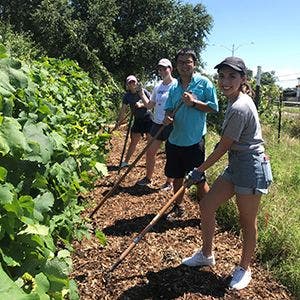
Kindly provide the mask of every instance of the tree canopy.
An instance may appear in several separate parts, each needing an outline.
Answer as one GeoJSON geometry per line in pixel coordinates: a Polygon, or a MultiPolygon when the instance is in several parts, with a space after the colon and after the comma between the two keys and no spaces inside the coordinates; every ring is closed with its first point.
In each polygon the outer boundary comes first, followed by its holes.
{"type": "MultiPolygon", "coordinates": [[[[195,50],[201,63],[200,55],[205,45],[205,39],[209,34],[212,27],[212,17],[207,13],[206,9],[202,4],[192,5],[173,0],[102,0],[0,0],[0,16],[2,21],[10,23],[17,32],[26,32],[31,34],[36,42],[44,48],[49,56],[58,57],[65,57],[77,60],[81,66],[93,74],[98,73],[102,65],[118,79],[122,79],[131,72],[143,78],[149,78],[153,73],[157,61],[162,57],[166,57],[172,60],[178,50],[183,47],[189,46],[195,50]]],[[[100,73],[104,74],[102,69],[100,73]]]]}
{"type": "Polygon", "coordinates": [[[275,74],[275,71],[270,71],[272,72],[263,72],[261,75],[261,84],[264,85],[274,85],[278,80],[278,79],[275,74]]]}

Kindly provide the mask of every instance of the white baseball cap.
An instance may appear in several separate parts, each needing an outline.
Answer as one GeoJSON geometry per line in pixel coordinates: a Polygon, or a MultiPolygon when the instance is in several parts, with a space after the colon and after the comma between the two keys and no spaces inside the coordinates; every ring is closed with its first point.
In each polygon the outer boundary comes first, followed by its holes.
{"type": "Polygon", "coordinates": [[[161,58],[163,59],[160,59],[157,65],[160,66],[168,67],[172,68],[172,64],[171,61],[165,58],[161,58]]]}
{"type": "Polygon", "coordinates": [[[126,84],[127,84],[131,81],[138,82],[137,78],[133,75],[129,75],[126,79],[126,84]]]}

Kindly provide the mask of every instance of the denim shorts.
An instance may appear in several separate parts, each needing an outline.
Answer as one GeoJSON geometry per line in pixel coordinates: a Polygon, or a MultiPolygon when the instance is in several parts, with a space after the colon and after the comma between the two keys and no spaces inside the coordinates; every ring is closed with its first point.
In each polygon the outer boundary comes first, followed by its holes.
{"type": "Polygon", "coordinates": [[[225,179],[229,181],[234,185],[234,189],[237,194],[251,195],[266,194],[268,193],[268,188],[272,181],[272,175],[270,162],[266,155],[263,153],[243,151],[230,151],[228,155],[229,159],[229,163],[221,176],[225,179]]]}

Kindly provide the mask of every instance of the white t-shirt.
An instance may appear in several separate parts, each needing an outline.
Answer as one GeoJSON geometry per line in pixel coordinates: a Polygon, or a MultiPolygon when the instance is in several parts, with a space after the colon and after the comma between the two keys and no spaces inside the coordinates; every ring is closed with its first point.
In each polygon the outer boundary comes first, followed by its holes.
{"type": "Polygon", "coordinates": [[[162,124],[165,117],[165,113],[164,106],[169,94],[169,90],[172,85],[178,81],[174,78],[171,83],[167,84],[165,84],[161,81],[155,86],[151,95],[151,99],[150,100],[155,103],[153,121],[157,124],[162,124]]]}

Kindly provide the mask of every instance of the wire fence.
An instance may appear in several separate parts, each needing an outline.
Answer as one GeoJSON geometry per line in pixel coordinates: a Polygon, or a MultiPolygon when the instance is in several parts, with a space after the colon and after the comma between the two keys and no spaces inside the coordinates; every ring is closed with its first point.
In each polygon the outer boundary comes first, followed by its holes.
{"type": "Polygon", "coordinates": [[[277,77],[277,82],[275,82],[285,88],[297,88],[295,87],[299,84],[300,76],[300,72],[295,72],[297,73],[292,73],[279,75],[275,76],[277,77]]]}
{"type": "Polygon", "coordinates": [[[279,99],[279,100],[274,103],[278,105],[278,124],[277,128],[278,132],[277,136],[278,140],[278,143],[280,143],[283,129],[286,129],[283,131],[288,131],[288,134],[291,135],[296,138],[300,138],[300,101],[287,101],[292,97],[286,97],[282,92],[279,99]]]}

